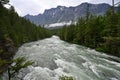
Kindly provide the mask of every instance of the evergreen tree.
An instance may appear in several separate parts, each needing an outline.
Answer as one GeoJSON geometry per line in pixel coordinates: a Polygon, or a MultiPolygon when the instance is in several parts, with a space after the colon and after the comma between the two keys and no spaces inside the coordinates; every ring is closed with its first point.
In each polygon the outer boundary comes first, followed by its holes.
{"type": "Polygon", "coordinates": [[[0,0],[0,4],[7,4],[9,1],[10,0],[0,0]]]}
{"type": "Polygon", "coordinates": [[[96,49],[96,50],[108,53],[111,55],[119,56],[120,58],[120,7],[119,7],[117,12],[115,13],[114,14],[112,8],[105,14],[107,15],[101,16],[92,16],[92,15],[88,17],[88,12],[85,19],[84,18],[80,18],[77,23],[76,25],[71,25],[66,27],[60,28],[62,29],[57,30],[60,37],[62,39],[69,42],[75,43],[86,46],[92,48],[96,49]]]}
{"type": "Polygon", "coordinates": [[[34,24],[32,24],[29,20],[23,19],[25,18],[19,17],[19,16],[15,11],[13,6],[12,6],[8,9],[3,6],[4,4],[8,4],[9,1],[7,0],[0,0],[0,73],[7,69],[10,64],[10,62],[15,53],[15,48],[16,48],[23,44],[23,43],[37,40],[47,38],[45,37],[50,37],[51,35],[51,33],[46,29],[40,26],[39,27],[34,24]]]}

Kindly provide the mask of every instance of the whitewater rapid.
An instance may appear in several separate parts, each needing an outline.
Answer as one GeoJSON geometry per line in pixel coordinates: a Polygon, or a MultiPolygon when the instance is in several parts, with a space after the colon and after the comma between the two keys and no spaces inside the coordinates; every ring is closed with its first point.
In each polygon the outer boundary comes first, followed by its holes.
{"type": "Polygon", "coordinates": [[[103,53],[98,52],[92,49],[81,46],[75,44],[71,44],[63,41],[58,38],[60,37],[54,36],[50,37],[52,38],[43,39],[45,40],[40,40],[35,42],[27,43],[20,47],[15,57],[19,57],[24,56],[29,60],[31,60],[35,62],[33,66],[29,66],[28,68],[21,71],[20,76],[24,77],[23,78],[23,80],[59,80],[59,76],[65,75],[66,76],[73,76],[75,80],[120,80],[120,58],[115,57],[107,55],[103,53]]]}

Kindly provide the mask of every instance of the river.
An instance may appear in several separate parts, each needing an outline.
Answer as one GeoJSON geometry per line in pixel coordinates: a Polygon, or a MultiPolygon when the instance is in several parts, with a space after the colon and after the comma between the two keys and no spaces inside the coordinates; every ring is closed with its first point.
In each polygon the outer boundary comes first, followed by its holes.
{"type": "Polygon", "coordinates": [[[22,71],[20,74],[24,75],[23,79],[26,80],[59,80],[59,76],[65,75],[68,76],[72,76],[76,79],[74,80],[120,80],[120,58],[119,58],[112,56],[106,55],[108,54],[101,53],[89,48],[74,44],[71,44],[63,41],[58,38],[60,37],[55,36],[51,36],[53,37],[42,40],[37,41],[29,43],[26,43],[20,47],[15,57],[25,56],[28,60],[31,60],[35,62],[35,64],[22,71]]]}

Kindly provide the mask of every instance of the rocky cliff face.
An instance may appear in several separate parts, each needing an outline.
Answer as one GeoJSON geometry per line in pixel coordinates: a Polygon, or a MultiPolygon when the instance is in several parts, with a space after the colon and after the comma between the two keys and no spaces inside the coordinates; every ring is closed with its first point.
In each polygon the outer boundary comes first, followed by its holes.
{"type": "Polygon", "coordinates": [[[26,15],[25,18],[30,20],[32,22],[38,25],[42,25],[54,23],[64,22],[75,21],[80,17],[85,17],[87,11],[87,7],[89,4],[89,10],[92,15],[103,15],[109,10],[111,6],[108,4],[102,3],[104,4],[93,4],[87,3],[83,3],[75,7],[71,7],[59,6],[55,8],[53,8],[46,10],[45,11],[43,14],[41,14],[34,16],[30,15],[26,15]]]}

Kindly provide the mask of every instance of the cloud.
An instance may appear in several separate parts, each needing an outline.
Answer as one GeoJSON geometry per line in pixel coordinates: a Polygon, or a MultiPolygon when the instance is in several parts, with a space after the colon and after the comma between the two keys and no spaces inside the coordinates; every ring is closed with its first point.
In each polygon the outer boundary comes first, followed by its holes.
{"type": "MultiPolygon", "coordinates": [[[[40,13],[43,13],[45,9],[49,9],[55,7],[59,6],[57,5],[68,6],[66,7],[71,6],[76,6],[84,2],[99,3],[104,3],[102,2],[107,3],[111,3],[111,0],[10,0],[10,4],[12,4],[15,8],[15,9],[21,17],[22,16],[23,16],[27,14],[36,15],[40,13]]],[[[118,0],[117,0],[115,1],[120,1],[118,0]]]]}

